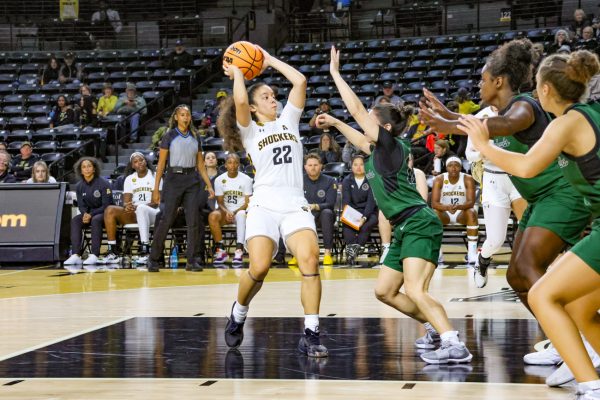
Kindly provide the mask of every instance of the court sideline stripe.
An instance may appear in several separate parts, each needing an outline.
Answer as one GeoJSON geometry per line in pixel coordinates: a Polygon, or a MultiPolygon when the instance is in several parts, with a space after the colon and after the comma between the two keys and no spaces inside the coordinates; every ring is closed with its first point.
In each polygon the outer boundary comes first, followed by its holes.
{"type": "Polygon", "coordinates": [[[79,331],[73,333],[56,339],[47,341],[16,352],[11,353],[7,355],[0,356],[0,362],[23,354],[67,340],[90,332],[113,325],[133,318],[135,317],[130,316],[125,317],[114,320],[79,331]]]}

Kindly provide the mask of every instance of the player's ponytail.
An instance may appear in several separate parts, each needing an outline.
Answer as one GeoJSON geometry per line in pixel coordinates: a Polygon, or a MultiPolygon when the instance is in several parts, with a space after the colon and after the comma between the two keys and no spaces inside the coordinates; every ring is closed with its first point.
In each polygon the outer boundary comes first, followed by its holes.
{"type": "Polygon", "coordinates": [[[220,109],[216,124],[219,134],[224,140],[223,148],[227,151],[231,152],[235,152],[243,150],[243,146],[239,129],[237,125],[235,104],[232,96],[229,96],[219,104],[220,109]]]}

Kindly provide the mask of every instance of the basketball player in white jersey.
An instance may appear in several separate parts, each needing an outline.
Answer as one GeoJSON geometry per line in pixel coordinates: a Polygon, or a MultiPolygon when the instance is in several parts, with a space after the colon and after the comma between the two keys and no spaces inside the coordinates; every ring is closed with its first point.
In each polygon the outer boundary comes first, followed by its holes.
{"type": "MultiPolygon", "coordinates": [[[[488,280],[487,271],[493,254],[497,252],[505,241],[511,210],[515,213],[516,219],[520,220],[527,205],[526,201],[522,197],[512,183],[507,173],[502,170],[488,160],[482,158],[480,153],[475,149],[469,137],[466,152],[466,158],[472,163],[483,161],[483,174],[481,183],[482,189],[482,203],[486,228],[486,239],[479,252],[473,273],[477,287],[482,288],[486,285],[488,280]]],[[[477,118],[486,118],[496,116],[497,112],[490,106],[476,113],[477,118]]]]}
{"type": "Polygon", "coordinates": [[[269,66],[278,71],[292,83],[287,103],[278,119],[277,116],[277,103],[271,87],[263,83],[258,83],[246,89],[243,73],[233,65],[224,65],[225,74],[233,80],[233,96],[222,105],[218,123],[219,132],[225,139],[224,148],[230,151],[245,149],[255,168],[254,192],[248,207],[246,229],[246,244],[250,261],[249,269],[240,279],[237,300],[234,304],[225,332],[225,339],[228,346],[234,348],[239,346],[243,339],[243,328],[250,302],[260,289],[271,265],[271,260],[276,253],[280,236],[284,239],[287,247],[296,259],[302,276],[301,300],[305,314],[304,331],[297,348],[310,357],[327,357],[329,351],[321,344],[319,334],[319,311],[321,292],[321,283],[319,273],[319,251],[315,223],[303,191],[303,147],[300,140],[299,123],[305,103],[306,93],[306,77],[293,68],[263,51],[264,56],[263,71],[269,66]]]}
{"type": "Polygon", "coordinates": [[[431,204],[433,209],[435,210],[443,225],[465,225],[467,229],[468,251],[467,262],[470,264],[475,264],[477,256],[478,222],[477,212],[474,207],[475,203],[475,182],[471,176],[461,172],[462,164],[461,159],[455,156],[450,156],[446,162],[446,172],[434,179],[432,190],[431,204]]]}
{"type": "Polygon", "coordinates": [[[209,214],[209,223],[215,244],[215,253],[213,259],[213,264],[222,264],[226,262],[228,258],[227,252],[222,242],[222,234],[221,227],[226,224],[235,224],[237,237],[236,249],[232,263],[234,266],[240,266],[243,262],[246,222],[246,210],[248,206],[249,198],[252,193],[252,178],[245,174],[238,171],[240,163],[239,156],[235,153],[230,153],[227,157],[225,165],[228,172],[222,174],[215,178],[214,185],[218,208],[209,214]]]}
{"type": "Polygon", "coordinates": [[[152,192],[155,182],[154,172],[148,168],[146,160],[143,154],[135,151],[130,157],[130,166],[135,172],[127,176],[124,183],[123,198],[124,207],[110,206],[105,210],[104,218],[108,241],[108,254],[101,260],[107,264],[117,264],[121,262],[120,250],[116,244],[116,235],[117,225],[138,224],[140,239],[140,248],[139,255],[134,261],[139,264],[146,264],[150,247],[149,233],[150,227],[154,222],[159,210],[156,204],[151,203],[152,192]]]}

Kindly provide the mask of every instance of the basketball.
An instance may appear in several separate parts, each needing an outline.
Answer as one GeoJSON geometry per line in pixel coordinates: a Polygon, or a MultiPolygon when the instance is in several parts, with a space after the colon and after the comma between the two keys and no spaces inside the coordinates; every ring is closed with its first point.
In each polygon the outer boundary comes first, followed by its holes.
{"type": "Polygon", "coordinates": [[[246,41],[238,41],[238,42],[231,44],[226,50],[223,57],[223,62],[226,64],[232,64],[237,66],[244,75],[245,79],[250,80],[254,78],[260,74],[263,64],[264,57],[262,51],[251,43],[246,41]]]}

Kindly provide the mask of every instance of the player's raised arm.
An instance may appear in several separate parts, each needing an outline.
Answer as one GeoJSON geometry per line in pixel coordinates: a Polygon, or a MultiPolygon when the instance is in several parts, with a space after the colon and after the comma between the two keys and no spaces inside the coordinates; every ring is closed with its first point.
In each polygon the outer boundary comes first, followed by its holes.
{"type": "Polygon", "coordinates": [[[379,130],[379,126],[376,120],[370,117],[368,112],[356,94],[352,90],[348,84],[344,81],[340,73],[339,68],[340,53],[333,45],[331,51],[330,72],[344,102],[349,112],[363,130],[368,139],[373,142],[377,141],[379,130]]]}

